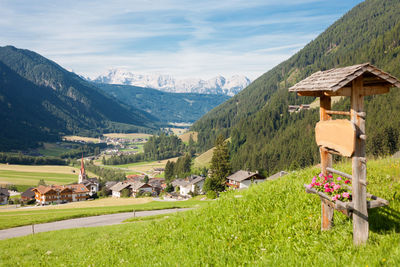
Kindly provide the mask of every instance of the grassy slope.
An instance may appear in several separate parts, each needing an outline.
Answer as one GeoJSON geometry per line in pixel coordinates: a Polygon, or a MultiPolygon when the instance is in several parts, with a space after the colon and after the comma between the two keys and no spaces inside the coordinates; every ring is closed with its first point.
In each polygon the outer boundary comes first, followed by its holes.
{"type": "MultiPolygon", "coordinates": [[[[139,266],[158,265],[162,266],[179,265],[189,266],[202,265],[224,266],[228,265],[301,266],[375,266],[386,265],[393,266],[400,261],[400,195],[400,161],[386,160],[368,162],[369,192],[390,200],[390,206],[370,211],[370,238],[367,246],[355,248],[352,244],[352,221],[340,213],[335,213],[335,227],[331,231],[320,233],[320,200],[314,195],[305,194],[303,184],[310,181],[312,176],[319,171],[315,168],[294,172],[278,180],[261,184],[240,192],[229,192],[207,207],[175,215],[163,220],[113,226],[59,231],[0,241],[1,259],[4,265],[29,264],[34,261],[40,265],[70,265],[89,266],[134,265],[139,266]]],[[[348,172],[348,165],[335,167],[348,172]]]]}
{"type": "Polygon", "coordinates": [[[138,204],[118,206],[95,207],[87,208],[44,209],[37,209],[1,212],[0,213],[0,229],[5,229],[19,226],[35,224],[56,221],[74,218],[116,213],[123,212],[149,210],[153,210],[175,208],[185,208],[206,205],[208,201],[192,200],[186,201],[178,201],[164,202],[154,201],[142,204],[138,204]]]}
{"type": "Polygon", "coordinates": [[[194,167],[196,168],[209,167],[211,162],[212,157],[214,149],[214,147],[213,147],[200,155],[194,159],[194,167]]]}

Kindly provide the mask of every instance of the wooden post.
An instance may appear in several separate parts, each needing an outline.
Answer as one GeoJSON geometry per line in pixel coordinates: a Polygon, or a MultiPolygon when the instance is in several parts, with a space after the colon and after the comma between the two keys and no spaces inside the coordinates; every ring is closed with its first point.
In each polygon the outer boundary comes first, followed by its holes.
{"type": "MultiPolygon", "coordinates": [[[[357,137],[354,155],[352,158],[352,200],[354,204],[353,219],[353,241],[354,245],[366,244],[369,232],[368,215],[367,209],[366,177],[365,145],[365,140],[357,137]]],[[[363,85],[363,77],[361,76],[352,81],[351,106],[351,120],[354,124],[358,133],[356,136],[365,135],[365,117],[360,116],[356,113],[363,112],[364,100],[364,96],[362,95],[363,85]]]]}
{"type": "MultiPolygon", "coordinates": [[[[333,223],[334,207],[329,206],[327,202],[321,199],[321,230],[328,230],[332,227],[333,223]]],[[[331,116],[325,111],[331,110],[331,96],[320,96],[320,121],[331,120],[331,116]]],[[[321,147],[320,149],[321,163],[321,172],[324,176],[328,176],[327,167],[332,167],[332,158],[329,152],[325,148],[321,147]]]]}

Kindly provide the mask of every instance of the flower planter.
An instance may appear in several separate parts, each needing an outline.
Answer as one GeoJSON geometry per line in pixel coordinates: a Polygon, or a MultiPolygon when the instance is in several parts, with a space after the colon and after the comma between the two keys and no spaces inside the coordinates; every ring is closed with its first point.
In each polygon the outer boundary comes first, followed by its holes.
{"type": "MultiPolygon", "coordinates": [[[[331,197],[324,193],[318,191],[313,188],[310,188],[309,185],[305,184],[304,186],[306,190],[307,193],[315,194],[319,196],[322,202],[342,213],[349,217],[351,217],[353,213],[354,209],[354,203],[352,202],[343,202],[339,200],[337,200],[333,201],[331,197]]],[[[389,205],[389,201],[386,200],[378,197],[371,194],[367,193],[367,198],[371,199],[372,200],[367,200],[367,208],[369,209],[386,206],[389,205]]]]}

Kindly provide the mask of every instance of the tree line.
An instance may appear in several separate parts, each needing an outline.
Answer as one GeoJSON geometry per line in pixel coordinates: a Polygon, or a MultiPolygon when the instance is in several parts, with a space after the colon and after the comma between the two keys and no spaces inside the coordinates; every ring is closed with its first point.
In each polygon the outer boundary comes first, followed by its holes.
{"type": "MultiPolygon", "coordinates": [[[[182,141],[180,138],[175,135],[171,135],[169,136],[163,133],[158,136],[154,136],[150,137],[148,141],[144,145],[144,152],[131,155],[114,155],[107,159],[104,156],[102,161],[103,165],[118,165],[132,163],[149,160],[161,160],[175,157],[183,155],[188,149],[186,145],[182,141]]],[[[193,149],[189,149],[189,150],[193,151],[193,149]]]]}

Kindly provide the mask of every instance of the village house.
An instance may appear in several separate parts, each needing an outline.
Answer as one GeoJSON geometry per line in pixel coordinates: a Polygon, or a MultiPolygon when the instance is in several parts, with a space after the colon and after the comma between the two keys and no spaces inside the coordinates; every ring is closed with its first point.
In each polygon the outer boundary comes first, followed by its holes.
{"type": "Polygon", "coordinates": [[[69,185],[59,185],[45,186],[41,185],[33,189],[35,196],[36,202],[41,205],[56,204],[72,202],[83,201],[87,199],[89,191],[83,184],[73,184],[69,185]]]}
{"type": "Polygon", "coordinates": [[[21,200],[24,202],[28,202],[32,200],[35,200],[35,194],[32,190],[34,189],[34,187],[30,187],[21,194],[21,200]]]}
{"type": "Polygon", "coordinates": [[[149,178],[148,184],[152,186],[153,190],[156,194],[157,195],[159,195],[163,189],[164,190],[166,188],[165,179],[155,178],[151,178],[150,180],[149,178]]]}
{"type": "Polygon", "coordinates": [[[93,196],[95,194],[99,191],[99,180],[96,178],[88,178],[85,171],[83,157],[82,155],[81,163],[81,167],[78,178],[78,184],[83,184],[89,191],[89,196],[93,196]]]}
{"type": "Polygon", "coordinates": [[[205,177],[194,175],[190,175],[192,176],[185,178],[187,179],[177,179],[172,182],[173,187],[177,190],[177,188],[179,188],[179,192],[181,196],[186,196],[191,195],[188,193],[192,192],[193,193],[197,191],[198,194],[204,193],[202,191],[205,179],[205,177]]]}
{"type": "Polygon", "coordinates": [[[256,183],[256,184],[265,181],[265,177],[264,177],[260,175],[256,172],[244,171],[245,170],[240,170],[227,177],[227,185],[232,188],[239,189],[244,188],[248,188],[251,184],[256,183]]]}
{"type": "Polygon", "coordinates": [[[129,182],[125,181],[118,183],[111,187],[113,197],[120,198],[122,195],[122,190],[124,189],[128,189],[130,193],[129,195],[135,197],[139,192],[143,193],[148,192],[153,193],[153,189],[152,186],[146,183],[138,181],[129,182]]]}
{"type": "Polygon", "coordinates": [[[8,204],[8,200],[10,195],[7,188],[0,188],[0,205],[4,205],[8,204]]]}

